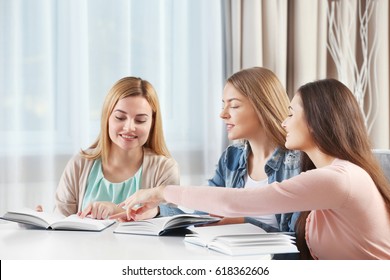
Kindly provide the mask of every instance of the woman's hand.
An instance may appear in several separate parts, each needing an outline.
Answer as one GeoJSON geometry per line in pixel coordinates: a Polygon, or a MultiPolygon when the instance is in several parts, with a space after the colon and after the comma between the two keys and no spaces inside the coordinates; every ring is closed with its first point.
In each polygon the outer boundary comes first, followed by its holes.
{"type": "MultiPolygon", "coordinates": [[[[137,218],[137,220],[142,220],[154,218],[159,215],[159,207],[156,207],[136,216],[137,218]]],[[[126,222],[133,221],[133,219],[129,220],[127,217],[126,211],[123,210],[123,217],[118,218],[116,219],[120,222],[126,222]]],[[[110,219],[113,217],[109,217],[110,219]]]]}
{"type": "MultiPolygon", "coordinates": [[[[161,186],[156,188],[148,189],[143,189],[138,191],[134,194],[118,205],[118,206],[127,209],[123,212],[115,215],[112,215],[108,218],[113,219],[138,220],[148,215],[148,211],[151,211],[157,207],[160,203],[164,202],[163,192],[166,186],[161,186]]],[[[154,212],[155,216],[158,213],[154,212]]]]}
{"type": "Polygon", "coordinates": [[[245,223],[245,218],[243,217],[225,217],[213,214],[209,214],[211,215],[209,216],[221,218],[221,220],[217,222],[213,223],[200,225],[200,227],[215,226],[219,225],[236,224],[245,223]]]}
{"type": "Polygon", "coordinates": [[[78,214],[81,218],[85,218],[89,214],[91,218],[96,219],[106,219],[111,215],[117,214],[118,213],[123,212],[123,208],[118,206],[115,204],[111,202],[105,201],[96,201],[98,202],[93,202],[88,205],[83,211],[78,213],[78,214]]]}
{"type": "Polygon", "coordinates": [[[35,211],[39,212],[43,212],[43,206],[42,205],[38,205],[35,207],[35,211]]]}

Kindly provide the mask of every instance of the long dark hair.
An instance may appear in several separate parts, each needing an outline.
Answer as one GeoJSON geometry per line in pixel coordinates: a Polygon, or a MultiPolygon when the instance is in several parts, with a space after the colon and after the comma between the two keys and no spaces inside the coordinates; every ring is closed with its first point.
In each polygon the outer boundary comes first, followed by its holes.
{"type": "MultiPolygon", "coordinates": [[[[390,216],[390,186],[377,160],[373,154],[363,117],[357,102],[351,91],[342,83],[334,79],[326,79],[306,84],[299,88],[297,93],[301,98],[304,111],[307,123],[311,131],[314,141],[322,152],[333,157],[349,161],[365,170],[371,177],[384,200],[390,216]]],[[[307,248],[299,248],[303,255],[308,252],[307,246],[304,240],[306,219],[309,212],[302,212],[296,224],[297,242],[307,248]]],[[[315,167],[307,155],[304,155],[302,159],[302,171],[306,171],[315,167]]]]}

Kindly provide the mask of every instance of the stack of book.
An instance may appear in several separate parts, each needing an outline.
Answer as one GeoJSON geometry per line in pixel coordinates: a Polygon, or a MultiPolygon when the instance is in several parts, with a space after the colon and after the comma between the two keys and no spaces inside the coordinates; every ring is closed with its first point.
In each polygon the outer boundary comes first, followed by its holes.
{"type": "Polygon", "coordinates": [[[240,224],[219,225],[203,227],[191,227],[190,229],[193,233],[187,234],[184,240],[185,242],[196,245],[206,247],[211,250],[214,250],[228,255],[235,256],[271,254],[290,253],[299,253],[299,252],[295,244],[295,237],[288,233],[268,233],[258,227],[248,223],[240,224]]]}

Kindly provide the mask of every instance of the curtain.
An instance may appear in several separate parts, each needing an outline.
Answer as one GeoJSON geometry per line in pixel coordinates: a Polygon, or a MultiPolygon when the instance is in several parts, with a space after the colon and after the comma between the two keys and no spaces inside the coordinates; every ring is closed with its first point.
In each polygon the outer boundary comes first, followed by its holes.
{"type": "Polygon", "coordinates": [[[230,0],[223,1],[225,45],[226,50],[225,55],[225,73],[226,78],[239,70],[255,66],[262,66],[273,70],[277,75],[284,86],[286,86],[287,62],[287,26],[287,15],[288,1],[282,0],[256,1],[258,0],[230,0]]]}
{"type": "Polygon", "coordinates": [[[212,173],[222,149],[222,122],[219,118],[223,82],[222,67],[221,1],[127,0],[112,1],[102,0],[0,0],[0,125],[0,214],[11,208],[42,204],[50,210],[54,205],[54,194],[60,175],[71,156],[90,145],[99,133],[100,117],[103,100],[109,89],[116,81],[125,76],[138,76],[152,83],[159,96],[167,145],[180,167],[182,184],[203,184],[212,173]]]}
{"type": "Polygon", "coordinates": [[[389,5],[387,0],[345,0],[341,1],[333,0],[297,0],[293,1],[283,0],[229,0],[223,2],[224,39],[226,48],[225,55],[224,74],[228,76],[241,69],[256,66],[266,67],[274,71],[286,88],[291,98],[299,86],[318,79],[329,78],[338,78],[354,91],[351,75],[344,77],[339,73],[334,59],[330,53],[330,25],[329,12],[332,5],[338,4],[336,8],[338,19],[342,26],[350,28],[347,34],[343,33],[341,49],[349,47],[349,52],[341,52],[341,61],[350,56],[356,63],[357,69],[361,69],[363,64],[362,53],[362,46],[366,43],[369,52],[376,43],[376,49],[368,66],[367,80],[376,91],[372,92],[367,88],[364,99],[365,103],[363,107],[366,113],[371,106],[371,115],[369,119],[372,123],[372,127],[368,127],[373,147],[388,149],[390,144],[389,57],[389,5]],[[371,5],[375,7],[368,22],[365,26],[360,23],[368,18],[362,16],[364,8],[371,5]],[[367,42],[362,42],[361,32],[367,32],[367,42]]]}

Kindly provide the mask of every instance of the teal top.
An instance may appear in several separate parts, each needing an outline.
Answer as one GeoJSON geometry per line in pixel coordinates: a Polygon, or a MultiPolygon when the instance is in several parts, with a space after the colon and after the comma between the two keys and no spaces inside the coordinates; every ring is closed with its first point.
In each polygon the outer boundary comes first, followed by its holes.
{"type": "Polygon", "coordinates": [[[104,173],[103,175],[101,160],[99,159],[94,162],[88,177],[87,183],[86,192],[83,199],[82,210],[90,203],[96,201],[109,201],[117,204],[123,201],[131,195],[135,193],[140,188],[142,169],[142,165],[133,177],[130,178],[125,181],[118,183],[113,183],[104,178],[104,173]]]}

